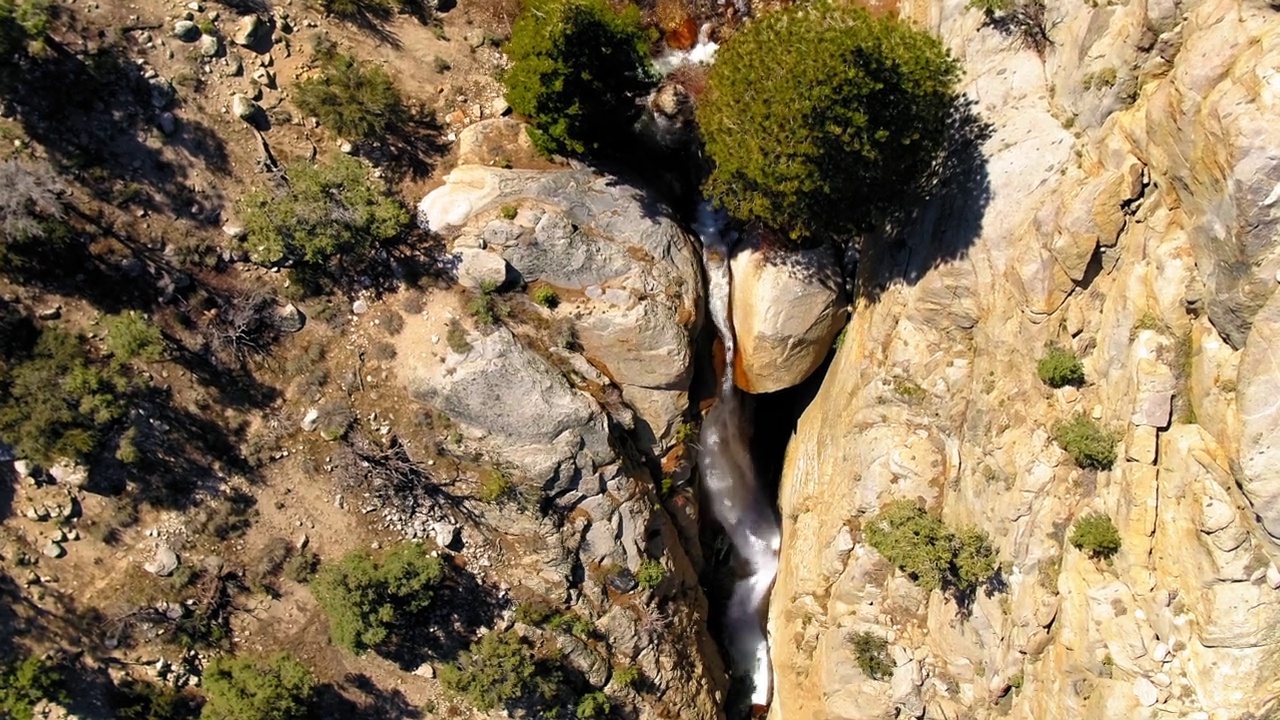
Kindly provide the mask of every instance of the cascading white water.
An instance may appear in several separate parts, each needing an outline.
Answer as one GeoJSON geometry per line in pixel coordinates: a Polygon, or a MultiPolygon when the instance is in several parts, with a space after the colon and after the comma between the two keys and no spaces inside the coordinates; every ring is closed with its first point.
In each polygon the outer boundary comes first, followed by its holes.
{"type": "Polygon", "coordinates": [[[778,522],[756,479],[733,375],[735,344],[730,305],[731,274],[729,264],[729,243],[719,234],[722,223],[708,204],[701,207],[696,228],[702,238],[704,261],[708,277],[709,308],[725,347],[725,370],[716,402],[703,421],[699,465],[711,510],[725,529],[737,553],[746,561],[750,574],[736,583],[725,616],[731,666],[735,674],[748,674],[752,682],[751,705],[763,707],[770,703],[772,674],[767,639],[762,620],[764,607],[777,570],[780,535],[778,522]]]}

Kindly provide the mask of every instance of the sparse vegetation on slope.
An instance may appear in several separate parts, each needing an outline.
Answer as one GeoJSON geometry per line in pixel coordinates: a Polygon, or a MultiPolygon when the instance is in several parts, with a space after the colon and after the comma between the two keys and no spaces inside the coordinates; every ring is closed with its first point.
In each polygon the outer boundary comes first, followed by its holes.
{"type": "Polygon", "coordinates": [[[1072,458],[1079,467],[1106,470],[1113,466],[1117,458],[1116,448],[1119,438],[1114,434],[1104,429],[1095,421],[1083,414],[1077,414],[1068,420],[1060,422],[1053,429],[1054,439],[1072,458]]]}
{"type": "Polygon", "coordinates": [[[206,701],[201,713],[201,720],[301,720],[308,716],[315,690],[315,681],[310,671],[294,658],[284,654],[277,654],[268,659],[259,660],[243,657],[219,657],[210,662],[205,671],[202,685],[206,701]]]}
{"type": "Polygon", "coordinates": [[[393,79],[380,66],[363,64],[350,55],[334,54],[322,57],[320,74],[299,83],[295,91],[294,101],[302,111],[319,119],[321,123],[343,138],[355,141],[380,138],[404,120],[406,112],[400,92],[393,79]]]}
{"type": "Polygon", "coordinates": [[[1042,382],[1053,388],[1061,388],[1069,385],[1078,386],[1084,384],[1084,372],[1083,365],[1078,357],[1072,352],[1056,345],[1052,345],[1046,349],[1044,356],[1037,362],[1037,373],[1042,382]]]}

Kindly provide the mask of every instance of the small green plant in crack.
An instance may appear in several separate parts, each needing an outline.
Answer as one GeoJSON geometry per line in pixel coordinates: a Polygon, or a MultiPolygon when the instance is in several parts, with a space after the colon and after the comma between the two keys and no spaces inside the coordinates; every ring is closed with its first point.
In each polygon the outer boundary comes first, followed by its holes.
{"type": "Polygon", "coordinates": [[[1082,363],[1076,354],[1057,345],[1050,345],[1037,364],[1037,373],[1042,382],[1053,388],[1061,388],[1069,385],[1077,387],[1084,384],[1084,371],[1082,363]]]}
{"type": "Polygon", "coordinates": [[[540,285],[533,290],[532,295],[534,302],[541,306],[551,309],[556,308],[559,304],[560,300],[558,295],[552,287],[545,285],[540,285]]]}
{"type": "Polygon", "coordinates": [[[503,205],[500,209],[500,216],[507,221],[513,220],[517,217],[519,212],[517,207],[513,205],[503,205]]]}
{"type": "Polygon", "coordinates": [[[1112,468],[1116,460],[1116,445],[1119,439],[1115,434],[1104,429],[1095,421],[1081,413],[1074,416],[1069,420],[1059,422],[1053,429],[1054,440],[1072,457],[1078,467],[1105,470],[1112,468]]]}
{"type": "Polygon", "coordinates": [[[648,559],[643,561],[635,575],[635,577],[640,586],[646,590],[654,590],[662,583],[666,576],[666,571],[660,562],[654,559],[648,559]]]}
{"type": "Polygon", "coordinates": [[[924,399],[926,395],[926,391],[917,383],[909,379],[896,379],[893,386],[896,393],[908,402],[915,403],[924,399]]]}
{"type": "Polygon", "coordinates": [[[481,477],[478,498],[485,503],[495,503],[508,497],[513,490],[513,486],[507,475],[498,469],[491,468],[481,477]]]}
{"type": "Polygon", "coordinates": [[[494,294],[498,286],[491,282],[485,282],[480,286],[478,295],[467,304],[467,311],[480,326],[489,327],[495,324],[498,318],[498,309],[494,294]]]}
{"type": "Polygon", "coordinates": [[[894,668],[888,653],[888,643],[886,639],[869,632],[855,632],[850,639],[859,667],[868,678],[878,681],[884,680],[891,676],[894,668]]]}
{"type": "Polygon", "coordinates": [[[1113,556],[1120,550],[1122,543],[1121,537],[1115,525],[1108,515],[1095,512],[1084,516],[1075,524],[1070,540],[1072,545],[1095,559],[1108,559],[1113,556]]]}

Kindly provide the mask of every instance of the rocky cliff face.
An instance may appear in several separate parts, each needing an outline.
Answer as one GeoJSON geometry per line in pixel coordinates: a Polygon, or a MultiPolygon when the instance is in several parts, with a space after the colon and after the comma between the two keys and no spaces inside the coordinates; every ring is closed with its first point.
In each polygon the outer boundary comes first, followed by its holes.
{"type": "Polygon", "coordinates": [[[1045,19],[1052,42],[1042,57],[991,26],[961,0],[903,5],[902,12],[941,35],[966,66],[965,90],[986,127],[973,135],[981,150],[896,245],[869,242],[860,266],[849,329],[818,395],[799,422],[782,479],[783,550],[769,618],[777,683],[773,718],[988,717],[1048,718],[1261,717],[1272,711],[1280,685],[1274,662],[1280,642],[1280,573],[1275,562],[1280,524],[1280,297],[1280,14],[1263,3],[1232,0],[1082,4],[1049,0],[1045,19]],[[990,533],[1002,564],[1001,581],[963,608],[943,592],[922,592],[865,543],[860,528],[877,509],[896,498],[917,498],[953,525],[973,523],[990,533]],[[1121,437],[1118,462],[1108,472],[1078,469],[1051,438],[1053,423],[1078,413],[1089,415],[1121,437]],[[1124,546],[1111,561],[1095,561],[1064,541],[1073,521],[1088,511],[1106,512],[1119,527],[1124,546]],[[1036,376],[1036,361],[1049,342],[1069,347],[1085,361],[1086,385],[1049,390],[1036,376]],[[893,677],[874,682],[859,670],[851,637],[864,630],[889,639],[893,677]]]}

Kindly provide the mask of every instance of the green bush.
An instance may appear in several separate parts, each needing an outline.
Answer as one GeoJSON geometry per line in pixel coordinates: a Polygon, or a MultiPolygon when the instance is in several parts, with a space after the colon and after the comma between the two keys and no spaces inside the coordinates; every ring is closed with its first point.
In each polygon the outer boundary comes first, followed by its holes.
{"type": "Polygon", "coordinates": [[[78,460],[89,456],[99,448],[109,431],[123,416],[126,409],[124,397],[132,388],[129,380],[118,368],[101,368],[91,364],[78,338],[57,329],[44,329],[28,352],[17,351],[0,364],[0,435],[16,448],[20,456],[47,463],[64,458],[78,460]]]}
{"type": "Polygon", "coordinates": [[[66,704],[71,699],[64,687],[64,672],[60,663],[37,655],[29,655],[18,661],[0,665],[0,716],[14,720],[31,720],[35,706],[45,700],[66,704]]]}
{"type": "Polygon", "coordinates": [[[440,671],[440,679],[445,688],[464,697],[476,708],[482,711],[489,711],[534,693],[549,697],[554,694],[560,679],[539,670],[536,656],[531,648],[512,630],[502,632],[491,632],[470,646],[469,650],[463,653],[457,662],[444,665],[440,671]]]}
{"type": "Polygon", "coordinates": [[[430,557],[420,544],[403,543],[392,549],[380,562],[364,551],[351,552],[336,562],[323,564],[311,585],[315,598],[329,616],[331,635],[335,643],[357,654],[376,647],[390,637],[400,622],[410,622],[430,604],[431,590],[443,577],[443,564],[438,558],[430,557]]]}
{"type": "Polygon", "coordinates": [[[554,309],[559,303],[559,297],[555,290],[549,286],[544,285],[540,285],[532,292],[532,298],[537,304],[550,309],[554,309]]]}
{"type": "Polygon", "coordinates": [[[1079,519],[1074,526],[1070,541],[1073,546],[1087,553],[1096,559],[1108,559],[1120,550],[1122,542],[1119,532],[1108,515],[1101,513],[1090,513],[1079,519]]]}
{"type": "Polygon", "coordinates": [[[1115,434],[1105,430],[1094,421],[1082,413],[1074,416],[1069,420],[1058,423],[1053,430],[1054,439],[1072,458],[1079,467],[1103,470],[1110,469],[1116,461],[1116,445],[1119,439],[1115,434]]]}
{"type": "Polygon", "coordinates": [[[614,669],[612,681],[619,687],[627,688],[635,685],[640,677],[640,670],[633,665],[628,665],[614,669]]]}
{"type": "Polygon", "coordinates": [[[282,652],[264,661],[241,657],[216,657],[205,668],[202,685],[206,701],[201,713],[201,720],[302,720],[307,717],[315,690],[315,680],[307,667],[282,652]]]}
{"type": "Polygon", "coordinates": [[[852,636],[851,640],[859,667],[868,678],[878,681],[887,679],[893,673],[893,666],[888,653],[888,643],[886,639],[869,632],[857,632],[852,636]]]}
{"type": "Polygon", "coordinates": [[[503,79],[507,87],[506,99],[514,111],[530,121],[529,135],[535,147],[545,153],[580,154],[609,149],[632,128],[640,114],[640,101],[654,85],[655,75],[646,59],[653,37],[643,29],[639,9],[629,4],[619,12],[605,0],[533,0],[515,22],[506,52],[512,63],[503,79]]]}
{"type": "Polygon", "coordinates": [[[575,709],[575,716],[580,720],[589,720],[608,717],[611,709],[611,704],[606,693],[596,691],[583,696],[578,703],[575,709]]]}
{"type": "Polygon", "coordinates": [[[335,54],[324,58],[320,74],[302,81],[296,87],[294,100],[299,109],[308,115],[318,117],[321,123],[343,138],[356,141],[380,138],[404,120],[405,114],[404,103],[396,83],[381,67],[363,65],[353,57],[345,54],[335,54]]]}
{"type": "Polygon", "coordinates": [[[180,692],[167,685],[135,680],[127,676],[112,688],[110,694],[110,703],[116,720],[185,720],[198,717],[198,710],[194,707],[194,703],[180,692]]]}
{"type": "Polygon", "coordinates": [[[657,588],[666,577],[666,570],[659,561],[652,559],[648,559],[642,562],[635,575],[637,581],[641,587],[647,590],[652,590],[657,588]]]}
{"type": "Polygon", "coordinates": [[[15,54],[23,54],[29,51],[33,45],[39,45],[47,30],[50,16],[49,0],[0,0],[0,65],[6,65],[15,54]]]}
{"type": "Polygon", "coordinates": [[[124,313],[104,316],[103,323],[107,330],[106,347],[110,353],[121,361],[130,362],[136,360],[147,362],[155,362],[164,356],[165,344],[163,335],[158,327],[141,314],[132,311],[124,313]]]}
{"type": "Polygon", "coordinates": [[[986,533],[974,528],[964,528],[958,533],[951,530],[938,518],[926,512],[910,500],[899,500],[890,503],[866,525],[865,534],[867,542],[888,560],[908,575],[924,589],[951,588],[963,593],[971,592],[996,573],[994,550],[986,533]]]}
{"type": "Polygon", "coordinates": [[[506,474],[499,470],[490,468],[481,476],[479,491],[477,497],[484,503],[495,503],[505,498],[511,493],[513,486],[506,474]]]}
{"type": "Polygon", "coordinates": [[[289,165],[286,171],[288,184],[273,191],[260,190],[250,193],[242,202],[249,254],[255,262],[268,265],[289,261],[322,268],[334,257],[364,253],[372,244],[396,238],[409,223],[409,215],[401,203],[389,194],[384,184],[370,178],[367,169],[359,160],[339,154],[326,164],[320,165],[302,161],[289,165]]]}
{"type": "Polygon", "coordinates": [[[1042,382],[1053,388],[1059,388],[1070,385],[1077,386],[1084,384],[1084,370],[1081,361],[1074,353],[1059,346],[1054,345],[1047,348],[1046,353],[1037,363],[1037,372],[1042,382]]]}
{"type": "Polygon", "coordinates": [[[714,167],[704,192],[738,220],[753,221],[789,234],[793,239],[840,237],[876,226],[885,215],[896,210],[930,172],[943,145],[948,120],[955,107],[959,65],[936,38],[888,15],[875,18],[864,10],[820,0],[767,14],[748,24],[724,43],[710,71],[708,91],[697,105],[697,119],[714,167]]]}

